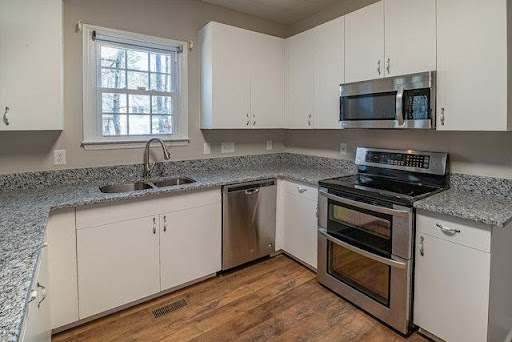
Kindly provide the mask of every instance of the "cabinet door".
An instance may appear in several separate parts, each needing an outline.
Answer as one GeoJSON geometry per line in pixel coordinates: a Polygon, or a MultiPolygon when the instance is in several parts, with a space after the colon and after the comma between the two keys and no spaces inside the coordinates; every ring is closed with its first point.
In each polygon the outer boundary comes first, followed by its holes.
{"type": "Polygon", "coordinates": [[[498,131],[507,129],[507,47],[507,0],[491,0],[487,1],[471,0],[442,0],[437,3],[437,130],[459,130],[498,131]]]}
{"type": "Polygon", "coordinates": [[[286,117],[286,128],[313,128],[314,67],[313,63],[314,55],[314,43],[312,29],[304,32],[287,39],[288,71],[288,78],[287,83],[288,93],[287,97],[288,99],[286,117]]]}
{"type": "Polygon", "coordinates": [[[348,83],[384,77],[385,66],[384,59],[384,17],[383,0],[371,5],[350,13],[345,16],[345,83],[348,83]]]}
{"type": "Polygon", "coordinates": [[[48,262],[47,247],[44,247],[40,253],[38,265],[35,280],[32,286],[32,291],[37,294],[33,300],[28,304],[26,314],[23,322],[20,341],[25,342],[50,342],[51,338],[51,324],[49,299],[48,295],[49,291],[48,284],[48,262]]]}
{"type": "Polygon", "coordinates": [[[326,129],[339,128],[339,88],[340,84],[344,83],[344,16],[321,25],[313,29],[314,35],[314,128],[326,129]]]}
{"type": "Polygon", "coordinates": [[[251,32],[224,24],[214,23],[213,40],[213,78],[212,82],[213,102],[213,128],[250,128],[250,122],[249,118],[250,112],[250,88],[251,58],[251,32]]]}
{"type": "Polygon", "coordinates": [[[285,235],[284,239],[285,245],[285,251],[300,260],[316,269],[317,267],[317,218],[316,214],[317,208],[317,202],[306,198],[288,194],[285,195],[285,235]]]}
{"type": "Polygon", "coordinates": [[[436,0],[384,0],[385,30],[385,76],[392,76],[436,70],[436,0]]]}
{"type": "Polygon", "coordinates": [[[424,234],[417,234],[415,282],[414,323],[429,332],[446,341],[460,342],[467,341],[487,341],[488,310],[489,298],[490,254],[424,234]]]}
{"type": "Polygon", "coordinates": [[[62,36],[62,0],[17,0],[17,1],[0,1],[0,117],[9,108],[7,116],[10,125],[5,124],[4,119],[0,119],[0,130],[62,130],[62,61],[63,57],[62,36]]]}
{"type": "Polygon", "coordinates": [[[172,288],[203,277],[221,270],[221,214],[222,210],[221,203],[204,206],[160,215],[161,222],[160,247],[161,291],[172,288]]]}
{"type": "Polygon", "coordinates": [[[77,247],[79,298],[79,315],[81,319],[103,312],[159,292],[160,288],[159,265],[159,238],[158,217],[146,217],[94,227],[77,230],[77,247]]]}
{"type": "Polygon", "coordinates": [[[284,117],[284,40],[280,38],[270,36],[257,33],[252,33],[251,92],[251,128],[282,128],[284,117]]]}

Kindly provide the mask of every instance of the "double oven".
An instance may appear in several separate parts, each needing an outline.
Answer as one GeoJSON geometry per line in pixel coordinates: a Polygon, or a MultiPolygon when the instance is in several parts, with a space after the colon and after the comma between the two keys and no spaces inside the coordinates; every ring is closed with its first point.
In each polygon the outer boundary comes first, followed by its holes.
{"type": "Polygon", "coordinates": [[[337,193],[330,193],[321,188],[319,194],[318,272],[317,279],[322,283],[353,303],[371,313],[404,334],[408,333],[411,305],[412,257],[413,209],[376,200],[370,200],[353,195],[337,193]]]}
{"type": "Polygon", "coordinates": [[[413,255],[415,227],[415,212],[412,204],[415,198],[423,197],[441,190],[441,184],[427,186],[422,182],[437,177],[432,175],[422,178],[422,172],[411,172],[405,169],[414,169],[427,172],[434,171],[439,165],[440,157],[446,159],[446,155],[434,154],[424,155],[411,151],[397,153],[383,150],[372,150],[358,148],[358,157],[361,161],[359,175],[320,181],[318,209],[318,252],[317,279],[322,284],[403,334],[408,334],[412,327],[412,305],[413,255]],[[383,167],[368,167],[371,163],[383,167]],[[412,178],[416,181],[408,183],[412,178]]]}

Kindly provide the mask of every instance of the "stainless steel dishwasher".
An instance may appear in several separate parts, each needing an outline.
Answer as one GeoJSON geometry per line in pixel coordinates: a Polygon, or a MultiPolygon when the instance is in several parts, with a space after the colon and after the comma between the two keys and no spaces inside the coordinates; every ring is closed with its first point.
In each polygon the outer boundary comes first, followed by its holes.
{"type": "Polygon", "coordinates": [[[226,270],[267,255],[275,251],[276,209],[276,179],[267,180],[231,185],[223,187],[223,222],[222,269],[226,270]]]}

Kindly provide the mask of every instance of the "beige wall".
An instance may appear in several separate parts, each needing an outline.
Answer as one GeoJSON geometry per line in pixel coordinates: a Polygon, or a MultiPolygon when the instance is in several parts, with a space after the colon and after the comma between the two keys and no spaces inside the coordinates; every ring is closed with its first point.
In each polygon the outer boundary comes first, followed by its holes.
{"type": "Polygon", "coordinates": [[[274,151],[283,151],[284,132],[279,130],[257,131],[218,131],[202,132],[199,128],[199,52],[198,35],[200,28],[210,21],[216,21],[260,32],[282,37],[286,35],[286,26],[212,5],[196,0],[64,0],[64,131],[60,134],[53,132],[0,132],[0,173],[4,173],[65,168],[136,163],[142,162],[143,153],[141,149],[133,149],[98,151],[85,151],[80,146],[82,135],[82,77],[81,34],[74,31],[78,18],[89,24],[186,41],[191,40],[195,42],[195,47],[189,55],[189,129],[190,145],[173,147],[171,151],[173,159],[190,159],[206,157],[203,153],[203,141],[212,142],[212,156],[219,156],[221,141],[235,141],[236,154],[266,153],[266,140],[273,140],[274,151]],[[65,149],[67,153],[67,165],[60,167],[53,166],[53,149],[65,149]]]}
{"type": "Polygon", "coordinates": [[[213,156],[220,156],[220,141],[236,141],[236,155],[266,153],[266,140],[274,140],[274,150],[339,157],[339,142],[347,142],[350,154],[345,159],[352,159],[356,146],[369,146],[387,148],[408,148],[449,152],[451,157],[451,170],[456,172],[512,178],[512,132],[495,133],[414,131],[330,130],[321,131],[275,130],[203,131],[199,130],[199,67],[198,30],[212,20],[282,37],[292,35],[376,1],[372,0],[342,0],[307,18],[289,26],[280,25],[254,17],[193,0],[64,0],[65,80],[65,126],[62,134],[51,132],[0,132],[0,173],[53,169],[53,149],[67,149],[67,164],[64,168],[137,163],[142,161],[142,149],[106,151],[84,151],[80,146],[82,134],[81,80],[81,35],[74,31],[76,20],[81,19],[87,23],[146,34],[182,40],[193,40],[197,44],[189,56],[189,127],[190,145],[172,148],[172,159],[189,159],[207,157],[203,153],[203,141],[212,143],[213,156]]]}

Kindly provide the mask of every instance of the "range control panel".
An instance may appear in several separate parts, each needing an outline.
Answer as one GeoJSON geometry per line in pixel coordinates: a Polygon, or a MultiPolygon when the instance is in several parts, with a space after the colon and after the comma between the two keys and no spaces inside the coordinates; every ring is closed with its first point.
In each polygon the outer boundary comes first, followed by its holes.
{"type": "Polygon", "coordinates": [[[389,165],[398,166],[418,168],[425,169],[429,169],[430,165],[430,156],[428,155],[415,154],[399,153],[390,152],[372,151],[367,151],[365,158],[365,162],[369,163],[389,165]]]}

